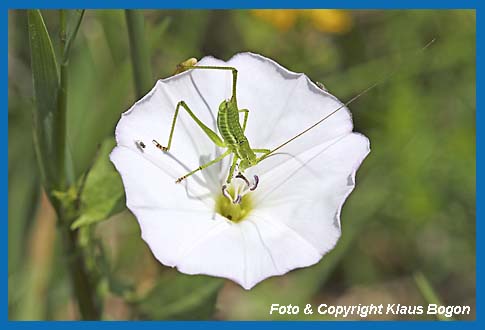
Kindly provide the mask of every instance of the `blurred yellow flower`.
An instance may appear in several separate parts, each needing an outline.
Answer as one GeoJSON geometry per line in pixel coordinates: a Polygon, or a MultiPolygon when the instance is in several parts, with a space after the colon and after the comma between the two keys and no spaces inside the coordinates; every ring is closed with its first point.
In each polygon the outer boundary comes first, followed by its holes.
{"type": "Polygon", "coordinates": [[[348,11],[333,9],[322,9],[318,10],[310,10],[306,11],[310,18],[313,26],[318,30],[323,32],[334,33],[344,33],[350,30],[352,23],[351,17],[348,11]]]}
{"type": "Polygon", "coordinates": [[[291,28],[295,24],[298,13],[298,10],[268,10],[262,9],[264,10],[253,10],[251,11],[253,15],[263,20],[268,22],[274,26],[281,31],[286,31],[291,28]]]}
{"type": "Polygon", "coordinates": [[[298,10],[283,9],[277,10],[262,9],[264,10],[252,10],[251,13],[255,16],[271,24],[279,30],[282,31],[286,31],[294,26],[298,18],[301,18],[305,20],[309,19],[313,27],[319,31],[330,33],[344,33],[350,30],[352,23],[351,16],[348,11],[343,10],[331,9],[298,10]]]}

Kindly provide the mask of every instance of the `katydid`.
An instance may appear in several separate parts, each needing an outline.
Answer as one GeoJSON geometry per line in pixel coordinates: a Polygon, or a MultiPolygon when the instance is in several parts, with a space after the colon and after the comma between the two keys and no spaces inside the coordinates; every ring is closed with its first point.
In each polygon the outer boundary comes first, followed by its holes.
{"type": "MultiPolygon", "coordinates": [[[[216,70],[231,71],[232,75],[232,94],[230,99],[222,101],[219,107],[217,117],[217,126],[220,136],[201,121],[194,113],[184,101],[180,101],[176,107],[167,144],[166,146],[162,146],[158,141],[153,140],[154,145],[161,150],[165,152],[170,150],[173,135],[178,115],[181,108],[185,110],[189,115],[208,137],[216,146],[227,149],[221,155],[178,178],[175,183],[179,183],[193,174],[221,161],[226,157],[233,155],[232,161],[226,181],[228,185],[234,178],[242,179],[250,190],[256,189],[259,179],[255,174],[254,179],[254,183],[251,184],[247,178],[243,174],[245,170],[256,165],[288,144],[311,130],[336,113],[350,104],[360,97],[384,82],[396,72],[395,70],[382,79],[376,82],[325,116],[309,127],[275,148],[273,149],[255,149],[251,147],[248,139],[245,135],[245,131],[249,114],[249,109],[239,109],[237,102],[236,90],[238,73],[236,67],[226,66],[212,66],[196,65],[197,59],[191,58],[177,66],[175,73],[180,73],[187,70],[216,70]],[[242,126],[240,122],[240,113],[244,114],[242,126]],[[238,173],[234,175],[236,168],[238,173]]],[[[434,38],[423,48],[420,51],[424,50],[434,42],[434,38]]],[[[228,195],[226,191],[227,185],[223,185],[222,189],[225,196],[228,195]]],[[[324,84],[316,83],[319,88],[326,90],[324,84]]],[[[235,199],[233,203],[238,204],[241,199],[235,199]]]]}
{"type": "Polygon", "coordinates": [[[180,108],[184,109],[215,145],[222,148],[228,149],[218,157],[177,179],[176,184],[197,172],[202,170],[220,161],[229,155],[233,155],[233,159],[226,182],[229,184],[232,180],[236,167],[238,168],[238,172],[237,176],[245,181],[252,191],[256,188],[259,180],[256,175],[254,179],[255,181],[252,186],[242,173],[246,169],[256,165],[263,159],[272,152],[270,149],[255,149],[251,148],[248,139],[244,134],[249,114],[249,109],[239,109],[237,104],[236,89],[238,72],[236,68],[227,66],[205,66],[185,65],[186,62],[195,62],[192,58],[178,66],[177,73],[191,69],[212,70],[222,70],[231,71],[232,75],[232,97],[228,100],[223,100],[219,107],[217,118],[217,127],[221,136],[205,125],[194,113],[184,101],[180,101],[176,106],[168,141],[167,146],[162,146],[158,141],[153,140],[155,146],[165,152],[170,150],[173,135],[180,108]],[[239,116],[240,112],[244,114],[243,124],[241,125],[239,116]]]}
{"type": "Polygon", "coordinates": [[[222,148],[228,148],[221,155],[178,178],[175,183],[179,183],[193,174],[221,161],[228,156],[233,155],[232,161],[226,181],[228,185],[234,177],[244,180],[250,190],[256,189],[259,181],[258,177],[254,175],[254,184],[249,183],[251,182],[242,174],[247,169],[254,166],[285,145],[313,128],[357,98],[360,94],[352,100],[336,109],[315,124],[279,146],[273,149],[255,149],[251,147],[248,138],[244,135],[250,110],[238,108],[236,92],[237,78],[238,72],[236,68],[228,66],[207,66],[195,65],[196,59],[190,59],[178,65],[176,72],[177,73],[192,69],[205,70],[220,70],[231,71],[232,75],[232,96],[227,100],[223,100],[219,107],[217,117],[217,126],[220,136],[215,132],[204,124],[194,113],[184,101],[178,102],[173,118],[167,145],[163,146],[156,140],[152,141],[156,147],[165,152],[170,151],[174,131],[179,113],[179,109],[184,109],[195,122],[215,145],[222,148]],[[240,122],[240,113],[244,114],[242,126],[240,122]],[[238,173],[234,176],[237,167],[238,173]]]}

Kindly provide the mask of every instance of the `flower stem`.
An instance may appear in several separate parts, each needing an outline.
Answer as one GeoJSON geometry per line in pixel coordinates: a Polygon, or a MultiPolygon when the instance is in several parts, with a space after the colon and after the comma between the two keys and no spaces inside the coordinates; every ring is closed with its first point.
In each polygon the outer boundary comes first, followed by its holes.
{"type": "Polygon", "coordinates": [[[96,320],[100,318],[100,312],[97,306],[95,296],[95,290],[86,268],[82,253],[80,250],[78,243],[78,230],[70,230],[70,221],[64,221],[61,219],[62,209],[59,215],[59,220],[60,224],[59,228],[61,232],[63,246],[71,281],[78,304],[79,311],[82,319],[85,320],[96,320]]]}
{"type": "MultiPolygon", "coordinates": [[[[62,60],[60,67],[60,87],[58,92],[57,117],[56,144],[57,152],[57,168],[59,172],[59,180],[57,188],[63,190],[66,184],[65,158],[66,138],[66,123],[67,101],[67,81],[68,77],[67,66],[62,60]]],[[[59,10],[60,28],[60,46],[62,57],[64,54],[64,49],[66,41],[66,15],[65,10],[59,10]]]]}
{"type": "Polygon", "coordinates": [[[139,10],[125,10],[126,21],[127,23],[130,47],[136,93],[137,98],[141,98],[144,94],[148,92],[152,83],[152,79],[148,47],[145,38],[145,25],[143,15],[139,10]]]}
{"type": "MultiPolygon", "coordinates": [[[[100,313],[96,305],[94,287],[87,272],[83,256],[82,251],[78,244],[78,231],[71,231],[70,226],[72,220],[68,214],[70,214],[69,209],[76,208],[74,205],[65,205],[51,197],[58,216],[58,225],[64,248],[64,253],[67,260],[67,265],[71,279],[71,283],[78,303],[79,309],[82,319],[87,320],[99,319],[100,313]]],[[[67,136],[66,132],[67,110],[68,70],[69,49],[73,39],[73,35],[67,41],[66,22],[66,14],[65,10],[59,10],[60,28],[60,46],[61,50],[60,73],[60,87],[58,92],[56,141],[58,153],[57,165],[59,170],[59,179],[57,189],[64,191],[66,188],[74,183],[74,179],[68,174],[73,172],[66,170],[66,142],[67,136]]],[[[74,36],[79,26],[82,14],[75,29],[74,36]]]]}

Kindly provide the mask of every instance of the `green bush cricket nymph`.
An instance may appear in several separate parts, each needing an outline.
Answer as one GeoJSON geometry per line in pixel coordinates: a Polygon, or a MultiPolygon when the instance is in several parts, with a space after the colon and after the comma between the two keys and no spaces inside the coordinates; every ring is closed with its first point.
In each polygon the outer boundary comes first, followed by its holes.
{"type": "MultiPolygon", "coordinates": [[[[179,101],[175,109],[167,145],[163,146],[156,140],[152,141],[157,148],[165,152],[170,150],[173,135],[180,108],[184,109],[207,136],[216,146],[227,149],[221,155],[178,178],[175,183],[179,183],[193,174],[221,161],[226,157],[233,155],[232,161],[226,181],[222,188],[222,194],[236,204],[241,203],[241,194],[232,199],[227,190],[227,186],[235,178],[243,180],[250,191],[257,188],[260,179],[255,174],[253,184],[243,174],[245,170],[256,165],[282,148],[289,143],[308,132],[339,111],[391,77],[395,71],[378,81],[335,109],[312,125],[273,149],[264,149],[252,148],[245,134],[250,109],[238,109],[236,91],[238,72],[235,67],[227,66],[208,66],[198,65],[194,57],[177,66],[176,74],[189,70],[217,70],[230,71],[232,75],[232,95],[228,100],[224,100],[220,103],[217,116],[217,128],[220,136],[199,119],[184,101],[179,101]],[[240,116],[242,112],[244,116],[241,125],[240,116]]],[[[322,90],[327,90],[322,83],[315,84],[322,90]]],[[[421,51],[425,49],[434,42],[433,38],[421,51]]],[[[139,145],[144,149],[145,145],[140,141],[139,145]]]]}
{"type": "MultiPolygon", "coordinates": [[[[233,67],[219,66],[204,66],[184,65],[187,61],[180,65],[177,71],[183,71],[191,69],[214,70],[227,70],[232,72],[232,97],[228,100],[223,100],[219,107],[217,118],[217,127],[221,136],[201,122],[185,102],[181,100],[177,105],[173,119],[167,146],[165,147],[155,140],[153,140],[155,146],[165,152],[170,150],[173,134],[180,108],[184,109],[216,146],[228,149],[218,157],[177,179],[176,182],[178,183],[197,172],[202,170],[220,161],[224,158],[232,154],[233,158],[232,162],[226,182],[229,184],[232,181],[236,167],[239,173],[235,176],[244,180],[250,185],[248,180],[243,175],[244,170],[257,164],[267,155],[272,151],[268,149],[255,149],[251,148],[248,139],[244,134],[249,114],[249,109],[239,109],[237,103],[236,91],[237,77],[237,69],[233,67]],[[242,126],[239,117],[240,113],[244,114],[242,126]]],[[[253,191],[256,187],[259,179],[255,175],[255,182],[251,188],[253,191]]]]}
{"type": "MultiPolygon", "coordinates": [[[[244,181],[248,189],[252,191],[258,187],[259,179],[257,175],[254,176],[254,182],[251,183],[243,174],[245,170],[257,164],[281,148],[288,143],[302,135],[319,124],[346,105],[341,106],[312,126],[274,149],[264,149],[252,148],[247,137],[245,135],[246,126],[250,110],[246,109],[239,109],[237,102],[236,88],[238,72],[236,68],[228,66],[196,66],[197,59],[190,59],[178,65],[175,74],[188,70],[196,69],[201,70],[219,70],[230,71],[232,74],[232,96],[227,100],[223,100],[220,104],[217,116],[217,128],[220,136],[201,121],[184,101],[178,102],[175,111],[172,122],[167,145],[164,146],[156,140],[152,141],[155,146],[164,152],[168,152],[171,147],[173,135],[180,109],[185,110],[194,121],[214,144],[219,147],[227,149],[221,155],[178,178],[175,183],[180,183],[188,177],[212,165],[221,161],[226,157],[233,155],[232,161],[226,181],[222,188],[223,195],[229,199],[235,204],[239,204],[242,196],[238,195],[233,200],[227,190],[227,185],[230,184],[233,178],[237,178],[244,181]],[[240,121],[240,113],[244,114],[242,125],[240,121]]],[[[141,148],[145,148],[145,144],[139,140],[138,144],[141,148]]]]}

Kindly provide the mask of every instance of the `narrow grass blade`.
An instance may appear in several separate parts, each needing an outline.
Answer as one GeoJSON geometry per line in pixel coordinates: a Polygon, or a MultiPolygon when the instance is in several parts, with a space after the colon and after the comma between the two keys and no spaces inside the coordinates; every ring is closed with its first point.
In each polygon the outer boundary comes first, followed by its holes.
{"type": "Polygon", "coordinates": [[[48,190],[52,185],[56,185],[59,179],[57,164],[58,151],[56,148],[56,133],[58,124],[57,117],[57,108],[59,84],[59,75],[52,43],[41,14],[39,10],[28,10],[28,24],[30,48],[35,101],[36,108],[33,113],[34,141],[37,157],[39,161],[41,176],[48,190]]]}
{"type": "MultiPolygon", "coordinates": [[[[424,275],[423,273],[419,272],[414,275],[414,279],[417,286],[420,292],[425,300],[429,304],[443,305],[437,294],[430,283],[424,275]]],[[[436,314],[437,319],[441,321],[449,321],[454,319],[445,316],[441,314],[436,314]]]]}
{"type": "Polygon", "coordinates": [[[139,10],[126,10],[125,12],[129,36],[131,53],[137,98],[140,98],[152,88],[152,80],[149,55],[149,48],[145,36],[145,23],[143,15],[139,10]]]}

